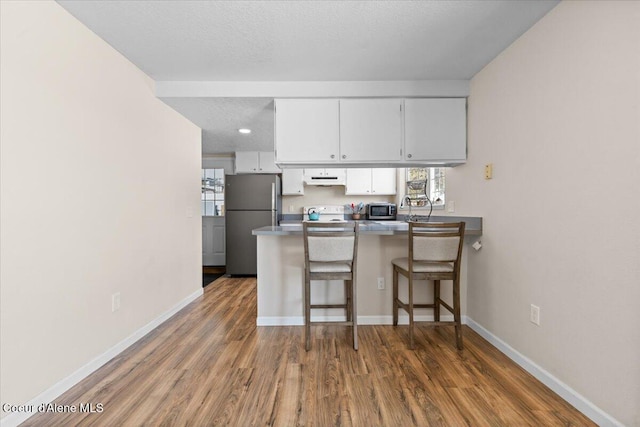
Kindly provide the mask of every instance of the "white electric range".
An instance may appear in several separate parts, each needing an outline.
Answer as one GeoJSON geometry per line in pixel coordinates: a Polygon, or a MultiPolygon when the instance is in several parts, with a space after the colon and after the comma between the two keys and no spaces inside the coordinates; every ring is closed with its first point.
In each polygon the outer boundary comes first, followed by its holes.
{"type": "Polygon", "coordinates": [[[344,223],[348,222],[344,219],[344,206],[340,205],[316,205],[314,206],[307,206],[303,208],[303,221],[305,222],[340,223],[344,223]],[[319,219],[315,220],[311,220],[309,217],[309,212],[317,212],[319,215],[319,219]]]}

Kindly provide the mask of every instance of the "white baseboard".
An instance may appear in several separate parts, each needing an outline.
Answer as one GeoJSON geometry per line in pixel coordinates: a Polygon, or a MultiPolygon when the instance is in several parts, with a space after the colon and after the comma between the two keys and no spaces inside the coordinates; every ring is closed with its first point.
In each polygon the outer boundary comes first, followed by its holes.
{"type": "Polygon", "coordinates": [[[464,316],[466,319],[465,323],[476,332],[516,363],[552,390],[570,404],[601,427],[623,427],[625,426],[567,385],[525,356],[506,343],[469,317],[464,316]]]}
{"type": "MultiPolygon", "coordinates": [[[[67,377],[61,380],[48,389],[24,405],[36,408],[43,403],[47,404],[54,401],[58,397],[102,366],[157,327],[167,320],[187,305],[203,294],[203,289],[199,289],[181,301],[173,307],[132,334],[67,377]]],[[[34,412],[13,412],[0,420],[0,427],[15,427],[26,420],[37,412],[37,408],[34,412]]]]}
{"type": "Polygon", "coordinates": [[[303,318],[302,316],[291,316],[287,317],[271,316],[258,316],[256,324],[258,326],[299,326],[304,325],[303,318]]]}

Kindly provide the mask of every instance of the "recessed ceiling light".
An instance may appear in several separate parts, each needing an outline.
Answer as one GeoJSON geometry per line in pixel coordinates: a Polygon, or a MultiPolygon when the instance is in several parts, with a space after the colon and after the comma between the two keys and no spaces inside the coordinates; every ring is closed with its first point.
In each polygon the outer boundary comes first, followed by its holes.
{"type": "Polygon", "coordinates": [[[244,134],[249,134],[251,133],[251,129],[243,128],[239,129],[238,128],[238,132],[244,134]]]}

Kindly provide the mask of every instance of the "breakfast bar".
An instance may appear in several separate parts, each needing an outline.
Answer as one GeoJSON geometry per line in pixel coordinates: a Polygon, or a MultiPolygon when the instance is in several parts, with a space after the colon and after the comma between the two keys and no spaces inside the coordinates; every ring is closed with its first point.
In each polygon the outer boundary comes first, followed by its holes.
{"type": "MultiPolygon", "coordinates": [[[[304,259],[302,222],[277,225],[253,229],[253,235],[257,236],[257,326],[290,325],[304,325],[303,310],[304,259]]],[[[408,255],[408,224],[403,221],[361,221],[357,265],[357,295],[358,323],[363,324],[392,324],[392,259],[408,255]]],[[[482,217],[431,217],[431,222],[449,222],[464,221],[466,225],[461,274],[461,299],[462,313],[466,313],[467,261],[470,252],[476,252],[470,246],[482,236],[482,217]]],[[[343,297],[344,287],[341,281],[333,281],[326,286],[312,287],[312,301],[329,304],[339,302],[343,297]]],[[[340,319],[344,316],[344,311],[339,309],[313,310],[312,319],[329,321],[340,319]]],[[[429,301],[431,293],[429,285],[416,288],[416,300],[429,301]]],[[[417,311],[416,320],[428,320],[431,315],[428,309],[417,311]]],[[[406,280],[400,276],[400,297],[406,297],[406,280]]],[[[444,281],[442,285],[444,295],[451,294],[446,290],[452,283],[444,281]]],[[[400,315],[399,323],[408,323],[408,316],[400,315]]]]}

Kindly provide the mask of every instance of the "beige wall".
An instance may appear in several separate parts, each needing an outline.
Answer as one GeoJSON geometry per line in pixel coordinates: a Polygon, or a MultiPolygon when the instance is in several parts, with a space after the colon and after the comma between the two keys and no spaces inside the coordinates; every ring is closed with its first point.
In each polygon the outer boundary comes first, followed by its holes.
{"type": "Polygon", "coordinates": [[[201,226],[199,212],[200,130],[154,97],[153,81],[55,3],[49,1],[15,2],[1,1],[1,14],[1,379],[2,403],[24,404],[201,289],[201,226]],[[121,292],[121,310],[111,313],[111,294],[121,292]]]}
{"type": "Polygon", "coordinates": [[[468,316],[622,423],[629,426],[640,426],[640,221],[640,62],[640,2],[579,2],[562,2],[472,79],[469,101],[469,160],[466,165],[450,170],[447,176],[447,199],[456,201],[457,213],[484,217],[483,249],[469,257],[468,316]],[[541,326],[529,322],[530,303],[541,307],[541,326]],[[483,180],[483,164],[494,164],[494,180],[483,180]]]}

